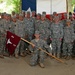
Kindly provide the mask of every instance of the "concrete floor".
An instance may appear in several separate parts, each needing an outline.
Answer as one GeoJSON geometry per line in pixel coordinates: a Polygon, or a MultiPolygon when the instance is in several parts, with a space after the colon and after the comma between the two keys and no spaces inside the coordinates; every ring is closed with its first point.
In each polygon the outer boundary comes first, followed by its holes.
{"type": "Polygon", "coordinates": [[[0,57],[0,75],[75,75],[75,60],[70,59],[72,60],[66,60],[68,61],[64,60],[65,61],[66,61],[68,65],[67,65],[60,63],[54,59],[50,59],[49,57],[45,60],[44,65],[45,63],[45,68],[43,68],[43,69],[39,67],[39,65],[32,67],[29,65],[30,56],[29,55],[23,58],[21,56],[19,59],[13,58],[15,57],[9,58],[10,57],[5,57],[5,59],[1,59],[0,57]]]}

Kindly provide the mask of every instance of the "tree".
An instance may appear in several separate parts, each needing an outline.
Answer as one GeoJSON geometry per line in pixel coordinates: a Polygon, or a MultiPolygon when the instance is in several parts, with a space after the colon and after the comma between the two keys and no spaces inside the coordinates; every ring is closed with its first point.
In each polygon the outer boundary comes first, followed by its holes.
{"type": "Polygon", "coordinates": [[[13,7],[13,11],[17,12],[18,14],[21,10],[21,0],[6,0],[7,2],[7,6],[12,5],[13,7]]]}
{"type": "Polygon", "coordinates": [[[10,13],[12,12],[10,11],[15,11],[16,13],[20,13],[21,9],[21,4],[22,0],[0,0],[0,2],[1,4],[5,2],[6,4],[4,8],[0,9],[1,10],[2,10],[4,9],[5,10],[1,12],[5,12],[4,11],[10,13]]]}

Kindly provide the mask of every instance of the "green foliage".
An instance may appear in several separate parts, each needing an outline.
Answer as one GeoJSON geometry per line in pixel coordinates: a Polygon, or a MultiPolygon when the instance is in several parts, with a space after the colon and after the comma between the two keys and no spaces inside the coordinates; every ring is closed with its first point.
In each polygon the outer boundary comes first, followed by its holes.
{"type": "Polygon", "coordinates": [[[72,6],[74,6],[75,4],[75,0],[72,0],[72,6]]]}
{"type": "Polygon", "coordinates": [[[19,13],[21,9],[21,0],[11,0],[11,2],[14,6],[14,11],[19,13]]]}
{"type": "MultiPolygon", "coordinates": [[[[6,7],[4,8],[7,8],[9,13],[12,11],[14,11],[18,13],[21,11],[21,1],[23,0],[0,0],[0,3],[5,2],[6,2],[6,7]]],[[[1,8],[0,11],[2,10],[1,8]]]]}

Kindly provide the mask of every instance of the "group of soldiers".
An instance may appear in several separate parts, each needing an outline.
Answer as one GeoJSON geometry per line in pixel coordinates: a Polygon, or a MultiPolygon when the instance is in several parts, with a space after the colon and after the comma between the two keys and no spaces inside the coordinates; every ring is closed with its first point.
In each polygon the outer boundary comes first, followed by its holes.
{"type": "MultiPolygon", "coordinates": [[[[73,48],[75,37],[75,21],[72,17],[71,14],[69,18],[67,18],[67,13],[64,13],[64,19],[62,19],[62,15],[61,14],[57,14],[57,12],[53,12],[52,16],[51,14],[50,16],[50,20],[46,18],[46,12],[42,12],[42,14],[38,13],[37,15],[35,11],[32,11],[32,13],[28,11],[27,12],[23,11],[19,14],[16,14],[13,10],[12,14],[8,14],[4,12],[5,13],[0,13],[0,18],[1,16],[0,21],[0,55],[1,57],[7,54],[9,55],[8,50],[6,50],[6,37],[7,31],[9,31],[19,36],[20,37],[25,39],[35,44],[37,46],[33,47],[35,46],[29,46],[29,44],[21,40],[20,41],[15,50],[14,54],[16,58],[18,58],[20,54],[20,56],[25,56],[26,52],[26,51],[30,51],[27,53],[31,53],[32,52],[34,54],[31,59],[32,61],[31,60],[31,65],[35,65],[36,61],[37,63],[38,56],[38,54],[41,59],[39,60],[42,62],[44,58],[44,53],[39,53],[38,51],[38,47],[40,47],[47,50],[47,52],[48,52],[55,56],[56,57],[60,58],[62,57],[66,59],[70,59],[73,54],[73,48]],[[38,37],[34,35],[38,34],[40,41],[36,40],[35,42],[35,38],[38,37]],[[49,47],[51,44],[51,48],[49,47]],[[32,50],[33,49],[35,50],[32,50]]],[[[41,65],[43,65],[42,63],[41,65]]]]}

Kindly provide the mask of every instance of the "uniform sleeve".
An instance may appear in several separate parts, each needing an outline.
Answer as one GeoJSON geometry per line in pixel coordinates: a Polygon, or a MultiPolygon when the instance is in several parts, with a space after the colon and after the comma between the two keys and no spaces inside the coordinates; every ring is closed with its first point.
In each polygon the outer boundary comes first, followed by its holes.
{"type": "Polygon", "coordinates": [[[64,34],[62,25],[60,25],[60,35],[61,33],[60,38],[63,38],[63,32],[64,34]]]}
{"type": "Polygon", "coordinates": [[[75,35],[73,25],[71,31],[72,40],[74,41],[75,39],[75,35]]]}
{"type": "Polygon", "coordinates": [[[48,44],[44,41],[43,40],[44,47],[47,51],[47,52],[51,53],[51,47],[50,49],[49,45],[46,45],[48,44]]]}

